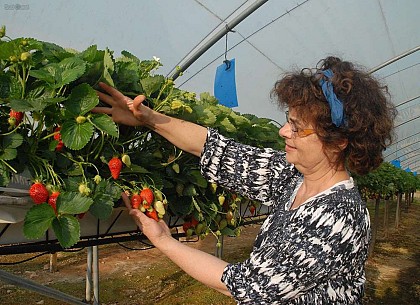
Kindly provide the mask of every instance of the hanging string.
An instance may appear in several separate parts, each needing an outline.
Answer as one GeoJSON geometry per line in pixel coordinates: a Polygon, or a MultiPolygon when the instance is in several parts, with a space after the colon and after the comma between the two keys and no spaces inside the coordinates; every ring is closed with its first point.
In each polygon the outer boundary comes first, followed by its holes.
{"type": "Polygon", "coordinates": [[[226,70],[229,70],[231,66],[231,64],[229,60],[227,59],[228,45],[228,33],[231,32],[235,32],[235,31],[230,29],[228,25],[226,23],[226,28],[228,31],[226,32],[225,39],[225,46],[224,59],[226,60],[222,61],[225,63],[226,67],[225,71],[226,70]]]}

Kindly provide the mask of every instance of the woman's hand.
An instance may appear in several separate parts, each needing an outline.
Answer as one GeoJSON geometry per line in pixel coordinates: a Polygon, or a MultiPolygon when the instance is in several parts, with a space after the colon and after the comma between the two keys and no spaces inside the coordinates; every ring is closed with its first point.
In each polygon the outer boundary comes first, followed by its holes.
{"type": "Polygon", "coordinates": [[[122,198],[131,216],[142,231],[153,244],[157,248],[165,255],[186,272],[193,277],[204,284],[219,291],[224,294],[231,296],[225,284],[221,280],[222,274],[228,263],[210,254],[188,246],[177,240],[172,237],[169,228],[163,220],[157,221],[147,216],[138,209],[131,209],[130,199],[123,191],[122,198]]]}
{"type": "Polygon", "coordinates": [[[164,114],[153,110],[142,104],[146,96],[140,95],[133,100],[126,96],[116,89],[104,83],[99,83],[100,87],[107,93],[97,92],[100,100],[112,107],[95,107],[91,112],[107,114],[111,116],[114,122],[130,126],[145,126],[149,128],[162,136],[179,148],[196,156],[200,156],[207,136],[207,130],[205,127],[189,122],[168,116],[164,114]]]}
{"type": "Polygon", "coordinates": [[[122,198],[130,214],[140,229],[148,238],[155,246],[158,246],[159,242],[164,242],[168,238],[172,238],[170,230],[166,223],[162,220],[157,221],[145,215],[144,213],[137,209],[132,209],[130,200],[127,195],[123,191],[122,198]]]}
{"type": "Polygon", "coordinates": [[[144,95],[137,96],[134,100],[124,95],[116,89],[104,83],[99,83],[99,86],[107,93],[96,91],[100,100],[111,106],[112,107],[95,107],[91,112],[107,114],[111,116],[114,122],[130,126],[136,126],[147,125],[153,110],[142,104],[145,99],[144,95]]]}

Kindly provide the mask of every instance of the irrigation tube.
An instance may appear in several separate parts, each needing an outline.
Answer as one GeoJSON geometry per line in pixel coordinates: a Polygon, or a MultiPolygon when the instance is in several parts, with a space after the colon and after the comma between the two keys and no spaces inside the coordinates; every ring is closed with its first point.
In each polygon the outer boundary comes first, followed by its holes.
{"type": "Polygon", "coordinates": [[[0,270],[0,280],[18,286],[28,289],[48,297],[53,298],[60,301],[67,302],[68,304],[83,305],[87,304],[71,296],[54,289],[38,284],[30,280],[21,278],[15,275],[2,270],[0,270]]]}
{"type": "Polygon", "coordinates": [[[184,71],[212,46],[225,35],[260,7],[269,0],[257,0],[241,13],[231,21],[229,22],[218,32],[196,51],[183,63],[179,67],[176,71],[168,77],[174,80],[179,77],[182,72],[184,71]]]}

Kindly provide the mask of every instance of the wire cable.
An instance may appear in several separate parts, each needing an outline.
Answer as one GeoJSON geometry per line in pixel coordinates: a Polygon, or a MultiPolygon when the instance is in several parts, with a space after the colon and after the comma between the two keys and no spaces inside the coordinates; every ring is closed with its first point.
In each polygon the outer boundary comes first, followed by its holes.
{"type": "MultiPolygon", "coordinates": [[[[298,8],[309,1],[311,0],[305,0],[304,2],[300,3],[299,3],[291,9],[290,10],[286,10],[286,12],[277,17],[258,29],[247,36],[236,44],[229,48],[227,51],[230,51],[254,35],[261,31],[281,18],[287,15],[294,10],[298,8]]],[[[223,53],[215,58],[206,65],[199,70],[182,83],[178,86],[180,87],[182,86],[189,81],[194,77],[205,69],[223,56],[224,56],[224,51],[223,53]]]]}
{"type": "Polygon", "coordinates": [[[224,23],[226,24],[226,20],[228,19],[242,7],[246,2],[245,2],[230,14],[223,20],[217,15],[209,9],[199,1],[197,0],[193,0],[205,9],[214,16],[221,21],[218,25],[217,25],[200,41],[191,49],[191,51],[186,54],[170,71],[167,75],[168,78],[172,73],[172,72],[176,70],[179,65],[187,58],[190,53],[203,43],[212,32],[213,32],[224,23]]]}
{"type": "MultiPolygon", "coordinates": [[[[267,55],[263,52],[246,38],[245,36],[238,31],[235,32],[253,48],[258,52],[270,62],[279,69],[282,70],[283,70],[278,64],[267,55]]],[[[225,20],[226,20],[233,14],[231,14],[224,20],[221,19],[217,14],[213,12],[204,5],[197,0],[194,0],[201,5],[208,11],[221,21],[221,23],[223,23],[227,24],[225,20]]],[[[235,11],[237,11],[247,2],[245,2],[235,11]]],[[[202,42],[204,40],[203,38],[202,42]]]]}

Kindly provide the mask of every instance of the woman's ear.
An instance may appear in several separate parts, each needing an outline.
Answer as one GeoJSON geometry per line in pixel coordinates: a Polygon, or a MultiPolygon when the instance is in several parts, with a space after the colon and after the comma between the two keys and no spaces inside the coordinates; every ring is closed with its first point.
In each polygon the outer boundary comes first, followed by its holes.
{"type": "Polygon", "coordinates": [[[341,143],[338,144],[338,147],[340,151],[342,151],[347,147],[348,143],[348,139],[344,139],[341,143]]]}

